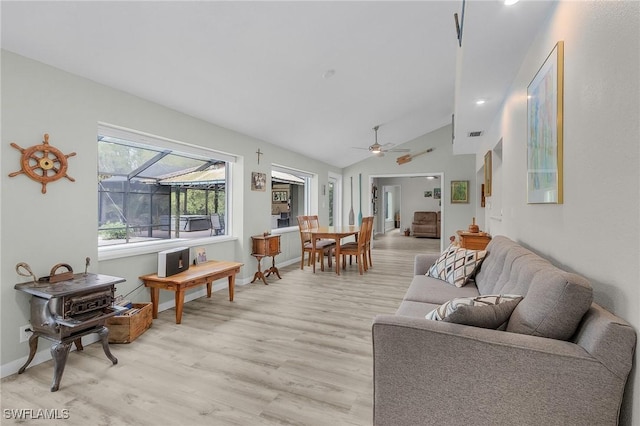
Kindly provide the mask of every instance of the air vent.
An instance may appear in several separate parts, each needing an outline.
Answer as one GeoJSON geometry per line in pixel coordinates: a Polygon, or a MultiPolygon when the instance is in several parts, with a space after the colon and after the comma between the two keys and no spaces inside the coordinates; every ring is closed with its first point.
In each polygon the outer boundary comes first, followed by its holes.
{"type": "Polygon", "coordinates": [[[478,137],[482,136],[483,132],[484,131],[471,131],[473,132],[468,132],[468,137],[478,137]]]}

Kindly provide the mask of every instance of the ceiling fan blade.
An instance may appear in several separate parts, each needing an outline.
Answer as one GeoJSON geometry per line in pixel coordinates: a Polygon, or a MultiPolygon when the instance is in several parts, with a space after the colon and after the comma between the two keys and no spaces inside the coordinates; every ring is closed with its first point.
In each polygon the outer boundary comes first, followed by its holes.
{"type": "Polygon", "coordinates": [[[394,148],[388,150],[384,150],[384,152],[410,152],[410,149],[394,148]]]}

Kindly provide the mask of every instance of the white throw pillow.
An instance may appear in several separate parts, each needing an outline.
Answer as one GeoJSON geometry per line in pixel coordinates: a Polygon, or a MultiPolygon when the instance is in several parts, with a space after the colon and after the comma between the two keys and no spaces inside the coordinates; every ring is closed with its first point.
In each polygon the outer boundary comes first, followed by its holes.
{"type": "Polygon", "coordinates": [[[478,268],[488,252],[484,250],[470,250],[454,246],[449,246],[440,256],[436,262],[431,266],[426,275],[431,277],[440,279],[458,287],[463,287],[478,268]]]}

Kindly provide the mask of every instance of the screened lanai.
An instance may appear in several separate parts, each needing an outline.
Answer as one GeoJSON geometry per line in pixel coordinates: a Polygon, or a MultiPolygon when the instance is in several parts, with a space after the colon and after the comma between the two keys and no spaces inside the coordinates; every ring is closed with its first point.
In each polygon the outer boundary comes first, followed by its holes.
{"type": "Polygon", "coordinates": [[[110,245],[158,239],[183,238],[197,238],[205,236],[225,234],[226,190],[227,162],[108,136],[98,136],[98,194],[99,198],[98,221],[99,245],[110,245]]]}

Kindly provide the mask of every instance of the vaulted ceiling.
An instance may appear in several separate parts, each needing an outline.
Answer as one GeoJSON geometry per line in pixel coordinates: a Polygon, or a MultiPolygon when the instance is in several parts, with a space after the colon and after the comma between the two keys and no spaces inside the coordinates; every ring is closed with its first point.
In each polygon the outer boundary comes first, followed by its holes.
{"type": "Polygon", "coordinates": [[[321,1],[317,2],[231,1],[90,2],[56,1],[43,2],[1,1],[3,48],[202,119],[315,158],[338,167],[345,167],[371,155],[364,149],[374,142],[373,126],[379,125],[378,142],[398,145],[450,123],[452,114],[456,112],[456,153],[475,153],[475,142],[465,136],[468,131],[486,130],[498,109],[538,28],[550,13],[553,2],[523,0],[512,6],[505,6],[502,1],[466,1],[461,48],[458,43],[453,14],[462,18],[462,1],[321,1]],[[480,98],[487,100],[481,107],[474,103],[480,98]]]}

